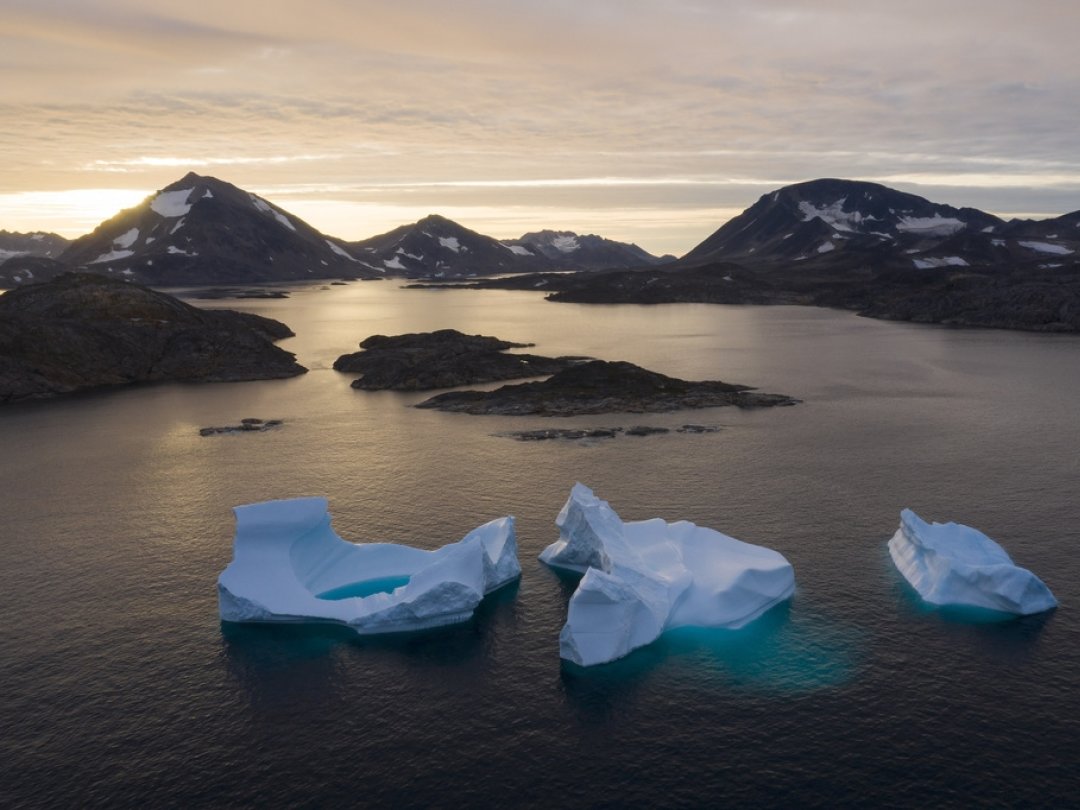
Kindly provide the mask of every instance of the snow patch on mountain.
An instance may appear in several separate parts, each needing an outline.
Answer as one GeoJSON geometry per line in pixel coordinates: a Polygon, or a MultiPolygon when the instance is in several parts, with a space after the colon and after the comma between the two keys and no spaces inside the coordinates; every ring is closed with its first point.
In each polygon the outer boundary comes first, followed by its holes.
{"type": "Polygon", "coordinates": [[[295,232],[296,229],[292,222],[284,215],[274,209],[264,200],[253,194],[249,194],[251,200],[254,205],[260,212],[272,215],[279,223],[295,232]]]}
{"type": "Polygon", "coordinates": [[[382,261],[386,268],[394,269],[399,270],[404,270],[406,269],[399,258],[396,256],[392,259],[382,261]]]}
{"type": "Polygon", "coordinates": [[[1072,254],[1074,251],[1059,245],[1035,241],[1018,241],[1018,244],[1028,249],[1043,253],[1058,255],[1065,255],[1072,254]]]}
{"type": "Polygon", "coordinates": [[[28,251],[10,250],[0,249],[0,264],[1,264],[9,259],[28,254],[28,251]]]}
{"type": "Polygon", "coordinates": [[[803,215],[803,221],[809,221],[816,217],[822,220],[836,230],[851,232],[858,230],[856,226],[861,225],[864,221],[877,220],[878,218],[871,215],[865,215],[859,211],[843,211],[846,196],[827,206],[821,207],[816,206],[812,203],[805,201],[799,202],[799,208],[803,215]]]}
{"type": "Polygon", "coordinates": [[[514,245],[506,246],[511,252],[517,255],[524,256],[531,256],[536,255],[530,251],[526,248],[522,246],[514,245]]]}
{"type": "Polygon", "coordinates": [[[140,233],[138,228],[132,228],[120,236],[113,240],[114,246],[119,249],[126,249],[131,247],[138,238],[140,233]]]}
{"type": "Polygon", "coordinates": [[[827,241],[820,245],[817,249],[817,253],[822,254],[830,252],[835,249],[835,245],[832,241],[827,241]]]}
{"type": "Polygon", "coordinates": [[[559,235],[554,237],[551,242],[552,246],[563,253],[568,253],[573,252],[579,249],[580,245],[575,235],[559,235]]]}
{"type": "Polygon", "coordinates": [[[914,265],[917,269],[924,269],[939,268],[949,266],[969,266],[969,263],[961,257],[953,256],[948,257],[919,259],[912,260],[914,265]]]}
{"type": "Polygon", "coordinates": [[[330,240],[324,240],[330,249],[335,253],[351,261],[358,261],[341,247],[330,240]]]}
{"type": "Polygon", "coordinates": [[[966,224],[957,218],[944,217],[936,213],[933,217],[917,217],[905,216],[900,219],[896,227],[900,231],[925,235],[943,236],[955,233],[965,228],[966,224]]]}
{"type": "Polygon", "coordinates": [[[191,205],[186,201],[194,189],[194,187],[172,191],[160,192],[151,203],[151,209],[156,213],[165,218],[183,217],[190,211],[191,205]]]}
{"type": "Polygon", "coordinates": [[[442,247],[448,248],[456,253],[461,251],[462,247],[457,237],[438,237],[438,241],[442,247]]]}
{"type": "Polygon", "coordinates": [[[130,257],[135,252],[131,250],[114,250],[104,254],[103,254],[87,264],[95,264],[119,260],[130,257]]]}

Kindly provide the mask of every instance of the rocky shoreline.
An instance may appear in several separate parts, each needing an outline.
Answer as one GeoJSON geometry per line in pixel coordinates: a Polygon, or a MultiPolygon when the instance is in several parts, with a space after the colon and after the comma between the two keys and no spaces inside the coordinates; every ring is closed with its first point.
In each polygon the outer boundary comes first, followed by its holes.
{"type": "Polygon", "coordinates": [[[535,355],[506,353],[508,349],[529,347],[534,344],[514,343],[489,336],[464,334],[451,328],[428,333],[413,333],[394,336],[374,335],[361,342],[361,351],[340,356],[332,366],[336,371],[362,374],[351,386],[363,390],[386,390],[419,391],[549,375],[578,363],[582,358],[565,357],[553,358],[535,355]]]}
{"type": "Polygon", "coordinates": [[[259,315],[221,310],[201,310],[171,296],[133,284],[88,274],[66,273],[49,282],[21,287],[0,297],[0,403],[50,397],[99,387],[158,381],[224,382],[289,378],[306,372],[293,354],[273,345],[274,341],[294,334],[285,324],[259,315]]]}
{"type": "Polygon", "coordinates": [[[503,386],[493,391],[452,391],[437,395],[420,403],[414,407],[473,414],[568,416],[625,412],[629,413],[668,412],[677,410],[729,406],[748,408],[795,405],[799,400],[780,394],[759,393],[750,387],[718,381],[686,381],[649,371],[630,363],[595,360],[578,364],[557,373],[545,381],[503,386]]]}

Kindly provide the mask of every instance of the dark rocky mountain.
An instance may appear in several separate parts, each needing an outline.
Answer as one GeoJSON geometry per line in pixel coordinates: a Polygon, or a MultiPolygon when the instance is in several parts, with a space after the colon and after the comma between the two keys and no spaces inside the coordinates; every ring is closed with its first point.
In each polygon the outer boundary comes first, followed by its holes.
{"type": "Polygon", "coordinates": [[[476,414],[562,416],[624,412],[665,412],[686,409],[726,406],[761,407],[795,404],[799,401],[784,395],[759,393],[747,386],[715,381],[685,381],[647,370],[627,362],[592,361],[573,365],[543,381],[503,386],[493,391],[452,391],[437,395],[421,403],[415,407],[476,414]]]}
{"type": "Polygon", "coordinates": [[[161,286],[280,281],[337,277],[380,277],[383,271],[352,256],[343,242],[324,235],[295,216],[257,196],[218,179],[190,173],[133,208],[122,211],[87,235],[73,241],[59,258],[65,265],[85,271],[161,286]]]}
{"type": "Polygon", "coordinates": [[[451,328],[428,333],[416,333],[393,336],[374,335],[360,343],[362,351],[341,356],[334,363],[335,370],[362,374],[352,383],[352,387],[365,390],[426,390],[464,385],[548,375],[579,362],[581,358],[552,358],[528,354],[507,354],[506,349],[527,347],[533,344],[514,343],[489,336],[467,335],[451,328]]]}
{"type": "Polygon", "coordinates": [[[39,231],[27,233],[11,232],[4,230],[0,230],[0,265],[12,258],[19,256],[54,258],[58,257],[69,244],[69,240],[57,234],[39,231]]]}
{"type": "Polygon", "coordinates": [[[0,289],[7,289],[17,287],[23,284],[30,284],[49,280],[69,270],[68,266],[54,259],[36,256],[24,255],[11,258],[0,265],[0,289]]]}
{"type": "Polygon", "coordinates": [[[683,265],[723,261],[760,265],[782,262],[828,265],[869,263],[916,267],[971,265],[972,250],[994,257],[1004,220],[972,208],[956,208],[873,183],[833,179],[823,179],[787,186],[762,196],[754,205],[724,225],[680,260],[683,265]]]}
{"type": "Polygon", "coordinates": [[[510,273],[532,272],[551,268],[550,263],[542,256],[521,254],[498,240],[478,233],[439,215],[430,215],[415,223],[401,226],[386,233],[347,245],[350,252],[367,263],[392,274],[416,278],[455,278],[510,273]]]}
{"type": "Polygon", "coordinates": [[[651,266],[675,260],[673,256],[656,257],[635,244],[619,242],[594,235],[581,235],[568,231],[543,230],[524,234],[520,239],[502,241],[521,256],[544,256],[559,270],[584,270],[651,266]]]}
{"type": "Polygon", "coordinates": [[[962,326],[1069,332],[1080,331],[1080,211],[1047,220],[1003,220],[978,210],[941,205],[876,184],[841,180],[817,180],[771,191],[677,262],[654,268],[566,274],[551,273],[476,282],[474,286],[545,290],[550,300],[587,303],[647,303],[698,302],[736,304],[801,304],[844,308],[878,318],[962,326]]]}
{"type": "Polygon", "coordinates": [[[68,273],[48,282],[27,285],[0,296],[0,403],[53,396],[96,387],[147,381],[175,380],[209,382],[286,378],[306,372],[292,354],[275,346],[271,342],[293,334],[284,324],[258,315],[220,310],[200,310],[170,296],[129,283],[90,274],[68,273]]]}

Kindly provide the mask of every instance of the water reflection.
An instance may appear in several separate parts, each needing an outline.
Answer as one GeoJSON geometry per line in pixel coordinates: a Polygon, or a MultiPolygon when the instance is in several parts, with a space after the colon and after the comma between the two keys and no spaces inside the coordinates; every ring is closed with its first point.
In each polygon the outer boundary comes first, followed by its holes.
{"type": "Polygon", "coordinates": [[[585,669],[563,660],[561,674],[564,693],[583,718],[597,721],[609,716],[661,668],[673,670],[667,674],[707,682],[710,687],[726,690],[781,694],[804,693],[842,685],[853,679],[862,656],[863,635],[852,628],[816,615],[804,609],[793,609],[792,599],[778,605],[747,626],[736,630],[709,628],[683,628],[667,631],[655,642],[615,662],[585,669]]]}
{"type": "Polygon", "coordinates": [[[324,694],[334,692],[351,680],[348,670],[357,666],[367,674],[385,672],[388,678],[400,673],[403,665],[411,671],[445,673],[456,670],[466,674],[485,669],[502,634],[510,633],[516,621],[516,598],[520,584],[515,582],[485,597],[469,622],[412,632],[380,635],[360,635],[339,624],[258,624],[221,622],[222,655],[229,673],[242,687],[254,704],[292,703],[305,694],[320,703],[324,694]]]}
{"type": "Polygon", "coordinates": [[[1028,657],[1037,646],[1040,635],[1053,619],[1057,609],[1033,615],[1024,616],[978,607],[956,605],[938,606],[925,601],[900,573],[894,569],[891,585],[894,601],[902,619],[931,623],[953,643],[965,643],[973,645],[984,654],[1008,660],[1018,661],[1028,657]]]}

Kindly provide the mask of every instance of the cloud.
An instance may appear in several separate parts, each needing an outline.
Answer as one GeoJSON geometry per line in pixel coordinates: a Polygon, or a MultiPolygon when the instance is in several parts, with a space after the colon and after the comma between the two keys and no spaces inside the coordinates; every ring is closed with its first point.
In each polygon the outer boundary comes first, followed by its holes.
{"type": "Polygon", "coordinates": [[[477,206],[480,194],[507,205],[525,199],[534,210],[633,207],[640,199],[651,207],[725,210],[752,202],[761,185],[835,175],[975,191],[996,210],[1031,210],[1028,185],[1056,190],[1048,199],[1068,207],[1080,160],[1074,134],[1080,127],[1080,71],[1072,34],[1080,25],[1080,6],[1045,0],[1016,4],[915,0],[901,5],[849,0],[768,3],[638,0],[549,0],[463,0],[450,6],[434,0],[310,0],[301,6],[280,1],[8,0],[0,9],[0,139],[8,153],[0,192],[96,187],[102,172],[144,190],[161,187],[187,169],[216,171],[243,186],[341,185],[354,189],[340,200],[359,205],[358,196],[428,195],[433,203],[477,206]]]}

